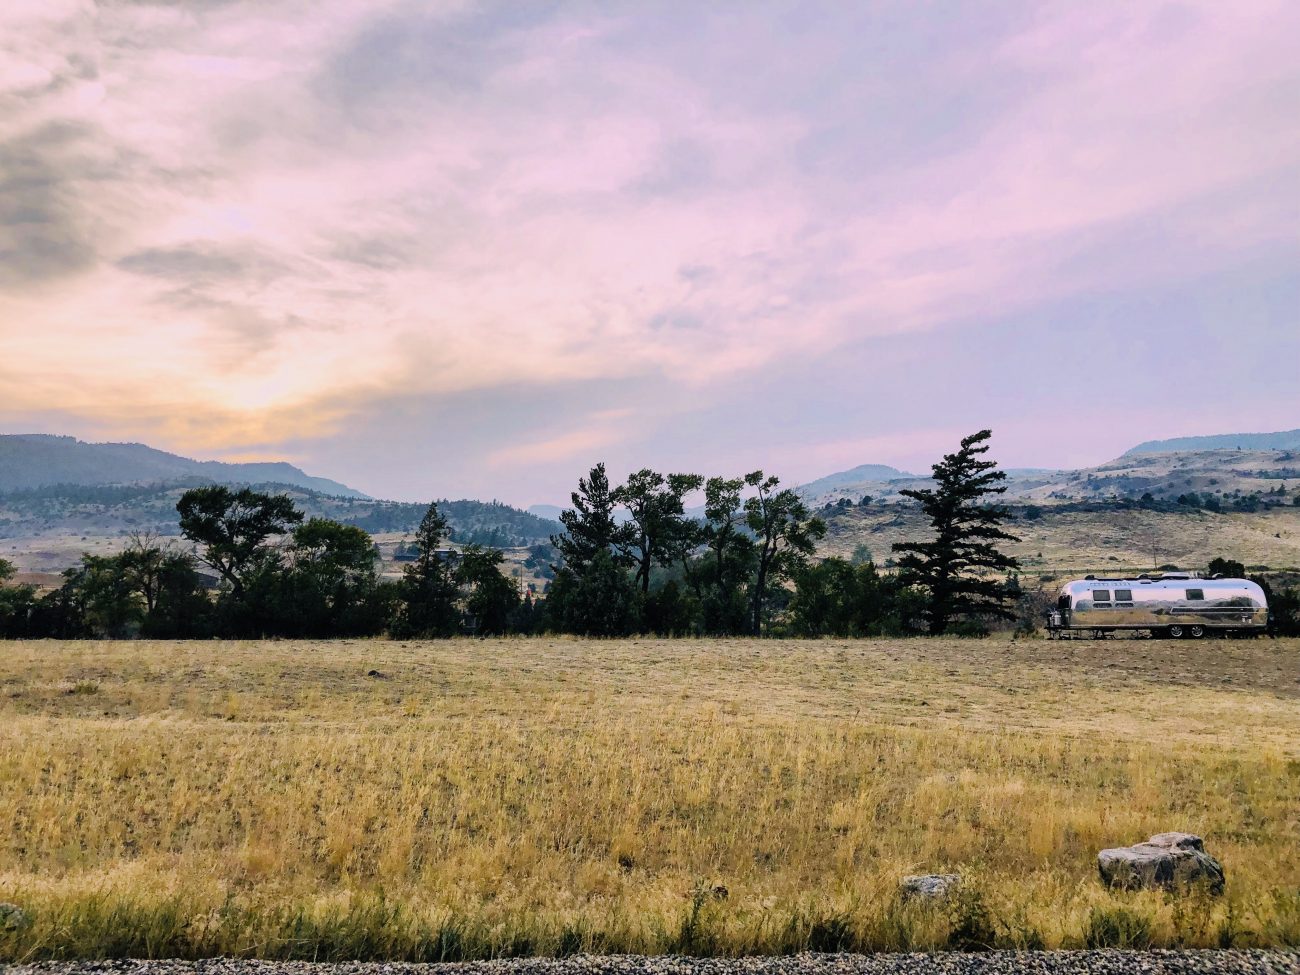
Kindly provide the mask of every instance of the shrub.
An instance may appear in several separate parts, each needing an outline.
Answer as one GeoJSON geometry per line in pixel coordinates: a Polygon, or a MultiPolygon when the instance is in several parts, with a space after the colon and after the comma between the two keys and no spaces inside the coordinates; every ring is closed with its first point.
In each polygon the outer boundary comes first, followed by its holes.
{"type": "Polygon", "coordinates": [[[1148,916],[1122,905],[1098,906],[1092,908],[1084,934],[1085,945],[1089,948],[1131,948],[1144,949],[1150,947],[1152,940],[1151,920],[1148,916]]]}

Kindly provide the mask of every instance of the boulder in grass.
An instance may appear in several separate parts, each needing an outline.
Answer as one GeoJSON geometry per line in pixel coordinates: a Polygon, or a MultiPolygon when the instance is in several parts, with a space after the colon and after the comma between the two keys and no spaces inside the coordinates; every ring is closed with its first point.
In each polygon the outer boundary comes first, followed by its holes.
{"type": "Polygon", "coordinates": [[[16,930],[25,926],[27,919],[25,912],[16,904],[5,902],[0,902],[0,930],[16,930]]]}
{"type": "Polygon", "coordinates": [[[1131,890],[1155,888],[1171,890],[1203,885],[1214,895],[1222,894],[1225,880],[1222,864],[1205,852],[1202,838],[1192,834],[1171,832],[1157,834],[1145,842],[1129,847],[1102,850],[1098,855],[1098,867],[1102,881],[1112,887],[1131,890]]]}
{"type": "Polygon", "coordinates": [[[960,884],[960,874],[928,874],[905,876],[900,883],[900,891],[904,900],[941,901],[946,900],[960,884]]]}

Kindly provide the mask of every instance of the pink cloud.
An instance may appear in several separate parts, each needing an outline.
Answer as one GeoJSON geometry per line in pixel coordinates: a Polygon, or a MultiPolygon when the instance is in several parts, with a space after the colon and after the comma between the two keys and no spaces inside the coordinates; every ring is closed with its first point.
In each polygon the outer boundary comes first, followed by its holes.
{"type": "MultiPolygon", "coordinates": [[[[1293,235],[1295,208],[1270,204],[1300,168],[1300,136],[1293,122],[1300,14],[1288,3],[1191,4],[1178,15],[1139,5],[1046,7],[1023,23],[935,53],[919,70],[955,91],[1004,77],[986,119],[940,149],[863,161],[859,172],[822,174],[802,161],[810,141],[841,130],[849,146],[916,142],[906,73],[864,60],[863,111],[834,90],[823,100],[726,93],[686,42],[610,15],[501,25],[461,36],[464,9],[336,1],[196,7],[8,4],[0,22],[0,139],[13,143],[63,124],[71,134],[40,158],[59,166],[50,209],[67,217],[79,248],[66,273],[0,284],[0,341],[35,381],[0,378],[0,394],[13,410],[38,411],[54,397],[89,416],[110,400],[128,423],[150,423],[165,437],[196,435],[170,414],[207,415],[204,442],[229,447],[326,434],[394,391],[448,395],[518,383],[655,375],[692,390],[794,359],[833,355],[848,342],[968,322],[1134,281],[1194,275],[1239,251],[1293,235]],[[338,71],[338,62],[386,18],[407,18],[429,37],[408,78],[383,74],[385,51],[364,51],[379,80],[338,71]],[[1080,248],[1155,221],[1172,243],[1138,251],[1142,261],[1076,262],[1080,248]],[[463,76],[433,72],[466,48],[463,76]]],[[[754,46],[753,58],[813,89],[844,43],[833,27],[798,38],[806,66],[757,12],[692,22],[716,46],[738,39],[754,46]]],[[[616,429],[604,421],[519,448],[505,430],[491,463],[508,466],[597,449],[616,429]]],[[[888,446],[871,437],[814,447],[828,457],[888,446]]]]}

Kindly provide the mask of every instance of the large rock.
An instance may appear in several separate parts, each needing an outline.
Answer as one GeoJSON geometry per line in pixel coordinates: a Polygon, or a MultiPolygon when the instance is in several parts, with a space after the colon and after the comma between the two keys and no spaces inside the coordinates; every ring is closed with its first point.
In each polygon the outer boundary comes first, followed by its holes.
{"type": "Polygon", "coordinates": [[[14,930],[24,927],[27,921],[27,917],[25,913],[18,905],[6,902],[0,902],[0,930],[14,930]]]}
{"type": "Polygon", "coordinates": [[[1156,888],[1170,890],[1204,884],[1213,895],[1222,893],[1225,881],[1223,868],[1217,860],[1205,852],[1203,838],[1191,834],[1171,832],[1157,834],[1145,842],[1129,847],[1102,850],[1098,855],[1098,867],[1102,880],[1110,886],[1130,890],[1156,888]]]}
{"type": "Polygon", "coordinates": [[[913,899],[929,901],[941,901],[946,899],[960,883],[960,876],[956,874],[929,874],[927,875],[913,875],[903,877],[900,883],[900,891],[904,899],[913,899]]]}

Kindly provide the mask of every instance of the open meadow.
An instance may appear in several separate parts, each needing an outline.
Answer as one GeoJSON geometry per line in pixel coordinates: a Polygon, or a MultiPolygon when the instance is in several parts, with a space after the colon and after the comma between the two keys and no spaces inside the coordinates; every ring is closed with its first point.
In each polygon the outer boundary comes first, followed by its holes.
{"type": "Polygon", "coordinates": [[[1300,641],[706,641],[521,639],[432,642],[0,643],[0,899],[21,905],[29,922],[0,929],[0,961],[97,956],[448,959],[579,951],[720,954],[981,947],[1300,945],[1300,641]],[[1108,892],[1096,880],[1095,853],[1168,829],[1200,833],[1227,871],[1225,896],[1108,892]],[[968,878],[963,896],[937,909],[899,901],[896,885],[903,874],[954,870],[968,878]]]}

